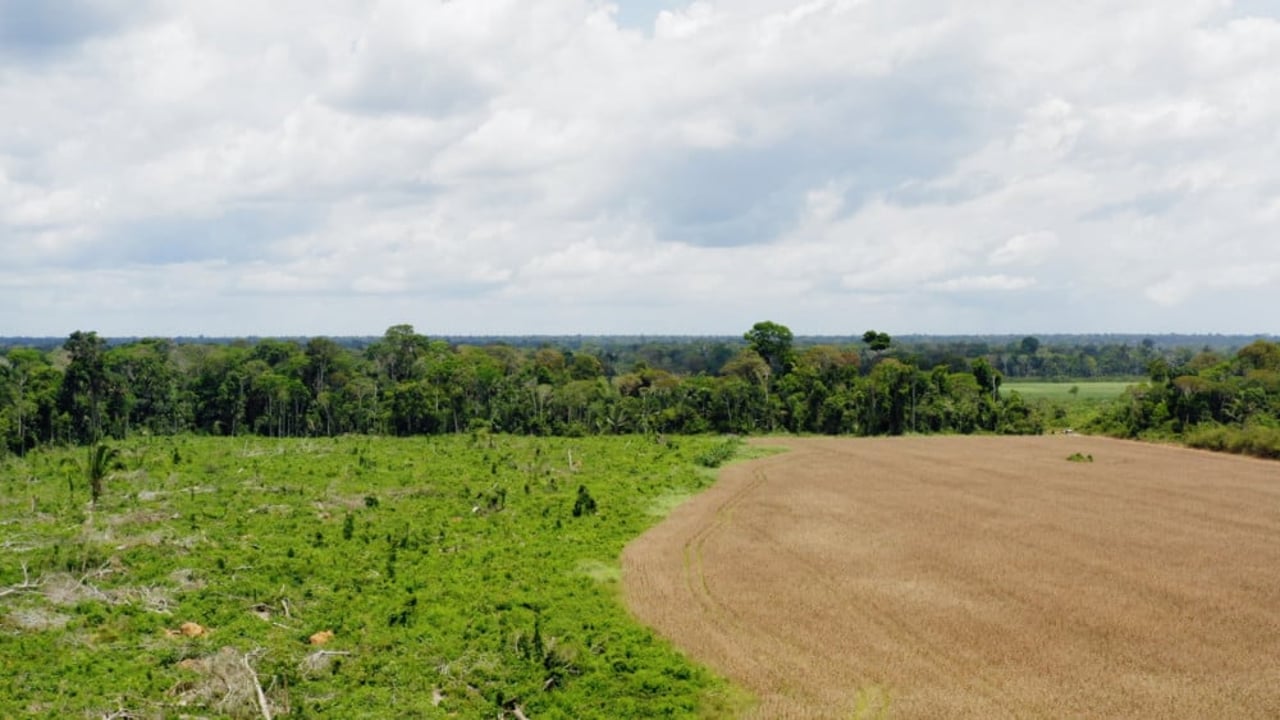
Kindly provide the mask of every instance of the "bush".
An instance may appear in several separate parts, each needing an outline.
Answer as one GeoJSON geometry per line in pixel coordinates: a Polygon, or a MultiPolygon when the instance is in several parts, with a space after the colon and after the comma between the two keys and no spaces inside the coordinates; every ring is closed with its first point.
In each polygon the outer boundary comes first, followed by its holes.
{"type": "Polygon", "coordinates": [[[1186,433],[1185,442],[1192,447],[1280,460],[1280,428],[1257,425],[1239,428],[1216,425],[1202,425],[1194,428],[1186,433]]]}
{"type": "Polygon", "coordinates": [[[738,452],[742,443],[741,439],[737,437],[729,437],[698,455],[695,459],[696,463],[707,468],[717,468],[733,458],[738,452]]]}
{"type": "Polygon", "coordinates": [[[597,510],[597,504],[588,491],[585,485],[580,485],[577,492],[577,496],[572,511],[572,515],[577,518],[578,516],[595,514],[597,510]]]}

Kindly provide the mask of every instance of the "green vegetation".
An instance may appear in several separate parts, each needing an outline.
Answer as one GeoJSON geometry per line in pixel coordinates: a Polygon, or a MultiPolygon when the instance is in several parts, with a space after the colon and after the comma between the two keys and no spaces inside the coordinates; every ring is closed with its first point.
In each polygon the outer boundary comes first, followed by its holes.
{"type": "Polygon", "coordinates": [[[710,447],[695,458],[696,463],[707,468],[717,468],[738,454],[742,446],[741,439],[734,437],[730,437],[710,447]]]}
{"type": "Polygon", "coordinates": [[[856,695],[855,704],[851,716],[851,720],[889,720],[892,716],[892,694],[890,690],[877,685],[872,685],[859,689],[856,695]]]}
{"type": "Polygon", "coordinates": [[[1092,454],[1082,454],[1076,451],[1066,458],[1069,462],[1088,463],[1092,463],[1094,460],[1092,454]]]}
{"type": "Polygon", "coordinates": [[[772,431],[867,435],[944,432],[1034,433],[1066,426],[1130,437],[1177,439],[1197,447],[1280,458],[1280,346],[1260,340],[1232,354],[1163,352],[1152,345],[1073,355],[1091,371],[1068,383],[1006,382],[1006,375],[1071,366],[1068,356],[1030,336],[998,353],[943,357],[939,348],[902,348],[885,332],[867,331],[861,344],[798,344],[787,327],[764,321],[747,332],[736,352],[706,354],[714,368],[681,374],[637,362],[623,369],[608,354],[540,347],[450,345],[397,325],[365,348],[348,348],[325,338],[191,345],[151,339],[111,346],[93,333],[75,333],[58,349],[11,348],[0,360],[0,717],[263,715],[362,717],[422,716],[576,718],[725,716],[742,706],[742,698],[635,624],[616,599],[622,545],[714,478],[713,470],[732,458],[769,451],[745,448],[737,435],[772,431]],[[1103,366],[1113,370],[1146,359],[1146,382],[1086,382],[1103,366]]]}
{"type": "Polygon", "coordinates": [[[417,334],[410,325],[396,325],[364,348],[349,348],[329,339],[241,341],[219,345],[147,339],[110,346],[93,332],[75,332],[55,350],[12,349],[0,358],[0,453],[24,454],[33,448],[186,433],[221,436],[330,437],[353,433],[396,436],[458,434],[482,429],[518,435],[737,434],[776,432],[869,435],[939,432],[1036,433],[1045,427],[1037,409],[1014,396],[1001,396],[1003,357],[983,356],[929,365],[926,358],[895,347],[887,332],[867,331],[864,344],[795,346],[790,329],[766,320],[747,332],[737,353],[707,352],[699,371],[678,373],[637,361],[626,369],[607,353],[573,352],[550,346],[519,349],[509,345],[454,345],[417,334]]]}
{"type": "Polygon", "coordinates": [[[702,488],[712,480],[700,459],[729,446],[715,437],[529,438],[477,431],[444,437],[408,439],[365,437],[307,439],[140,437],[111,445],[97,503],[91,503],[90,477],[80,466],[86,449],[40,449],[0,465],[0,717],[262,717],[262,702],[276,715],[344,717],[589,718],[726,717],[741,709],[741,697],[634,622],[617,598],[618,558],[624,544],[658,519],[652,511],[702,488]]]}
{"type": "Polygon", "coordinates": [[[1016,393],[1030,405],[1044,421],[1045,428],[1052,431],[1084,427],[1108,406],[1119,398],[1129,386],[1139,380],[1129,381],[1080,381],[1046,382],[1013,381],[1004,384],[1002,390],[1010,394],[1016,393]]]}
{"type": "Polygon", "coordinates": [[[1127,381],[1080,381],[1046,382],[1010,381],[1002,385],[1005,392],[1018,392],[1024,399],[1031,400],[1045,399],[1070,402],[1111,401],[1116,399],[1131,385],[1141,381],[1140,377],[1127,381]]]}
{"type": "Polygon", "coordinates": [[[1150,364],[1148,382],[1133,386],[1117,401],[1104,409],[1088,427],[1092,430],[1124,437],[1183,440],[1192,446],[1269,457],[1280,457],[1280,345],[1260,339],[1229,356],[1208,349],[1184,362],[1175,364],[1158,359],[1150,364]]]}
{"type": "MultiPolygon", "coordinates": [[[[389,327],[382,337],[360,344],[342,344],[329,338],[241,340],[223,344],[146,339],[111,345],[91,332],[74,332],[59,348],[10,348],[0,356],[0,455],[22,455],[36,448],[189,433],[214,436],[331,437],[352,434],[409,436],[459,434],[482,430],[515,435],[576,437],[635,433],[743,435],[776,432],[869,436],[920,433],[1030,434],[1067,428],[1089,428],[1119,435],[1181,438],[1185,430],[1208,421],[1228,428],[1219,434],[1196,436],[1207,447],[1239,448],[1262,455],[1273,444],[1263,430],[1235,438],[1246,425],[1268,427],[1276,417],[1264,366],[1236,368],[1232,356],[1160,346],[1155,342],[1059,344],[1029,336],[1009,342],[917,339],[906,344],[877,329],[841,342],[802,342],[784,325],[764,320],[735,340],[638,343],[451,343],[418,334],[409,324],[389,327]],[[1161,397],[1125,395],[1123,378],[1144,370],[1161,397]],[[1112,405],[1142,406],[1134,417],[1115,414],[1112,405]],[[1248,388],[1227,384],[1222,373],[1237,373],[1248,388]]],[[[1260,340],[1238,351],[1247,359],[1276,345],[1260,340]]]]}
{"type": "Polygon", "coordinates": [[[1209,424],[1195,427],[1185,435],[1184,440],[1190,446],[1203,449],[1249,455],[1280,460],[1280,427],[1268,426],[1260,424],[1249,424],[1244,427],[1233,427],[1209,424]]]}

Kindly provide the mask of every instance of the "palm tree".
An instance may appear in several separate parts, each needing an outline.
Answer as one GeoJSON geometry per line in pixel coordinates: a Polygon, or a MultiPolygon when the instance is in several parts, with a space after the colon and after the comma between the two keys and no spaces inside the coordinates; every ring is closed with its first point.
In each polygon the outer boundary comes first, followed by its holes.
{"type": "Polygon", "coordinates": [[[100,443],[88,448],[88,463],[86,467],[86,474],[90,487],[92,503],[95,507],[103,491],[103,482],[111,471],[120,467],[119,456],[119,450],[104,443],[100,443]]]}

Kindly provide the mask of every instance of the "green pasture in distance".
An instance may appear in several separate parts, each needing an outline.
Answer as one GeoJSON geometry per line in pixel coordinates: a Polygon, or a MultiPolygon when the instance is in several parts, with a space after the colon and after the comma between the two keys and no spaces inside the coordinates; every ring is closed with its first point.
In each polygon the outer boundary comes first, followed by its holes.
{"type": "Polygon", "coordinates": [[[263,702],[274,716],[353,718],[714,718],[736,716],[747,701],[741,692],[692,663],[632,618],[619,598],[619,557],[624,544],[660,519],[655,511],[712,483],[712,467],[732,456],[740,441],[709,437],[626,436],[578,438],[509,437],[481,433],[429,438],[349,437],[318,439],[155,437],[112,443],[119,463],[105,480],[102,499],[92,507],[85,477],[87,448],[54,448],[0,460],[0,717],[264,717],[263,702]]]}
{"type": "Polygon", "coordinates": [[[1131,381],[1031,382],[1006,381],[1000,387],[1002,394],[1017,392],[1026,400],[1046,399],[1067,401],[1076,400],[1082,401],[1111,400],[1118,398],[1126,388],[1141,381],[1137,380],[1131,381]]]}
{"type": "Polygon", "coordinates": [[[1121,396],[1128,387],[1142,381],[1136,379],[1132,381],[1024,382],[1004,382],[999,390],[1006,396],[1015,392],[1029,404],[1038,407],[1044,419],[1046,431],[1054,431],[1070,428],[1080,428],[1089,425],[1104,409],[1121,396]]]}

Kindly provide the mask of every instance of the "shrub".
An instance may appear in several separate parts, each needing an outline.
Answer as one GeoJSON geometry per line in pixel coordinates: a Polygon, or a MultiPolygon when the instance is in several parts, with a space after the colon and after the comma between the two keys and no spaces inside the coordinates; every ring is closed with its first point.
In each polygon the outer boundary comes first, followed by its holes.
{"type": "Polygon", "coordinates": [[[696,464],[709,468],[717,468],[733,458],[738,452],[742,442],[739,437],[729,437],[698,455],[695,459],[696,464]]]}
{"type": "Polygon", "coordinates": [[[1257,425],[1239,428],[1216,425],[1201,425],[1186,432],[1185,441],[1191,447],[1242,454],[1265,458],[1280,459],[1280,428],[1257,425]]]}
{"type": "Polygon", "coordinates": [[[588,491],[585,485],[580,485],[577,492],[577,496],[573,508],[572,513],[574,517],[579,517],[585,514],[595,514],[597,510],[597,504],[588,491]]]}

